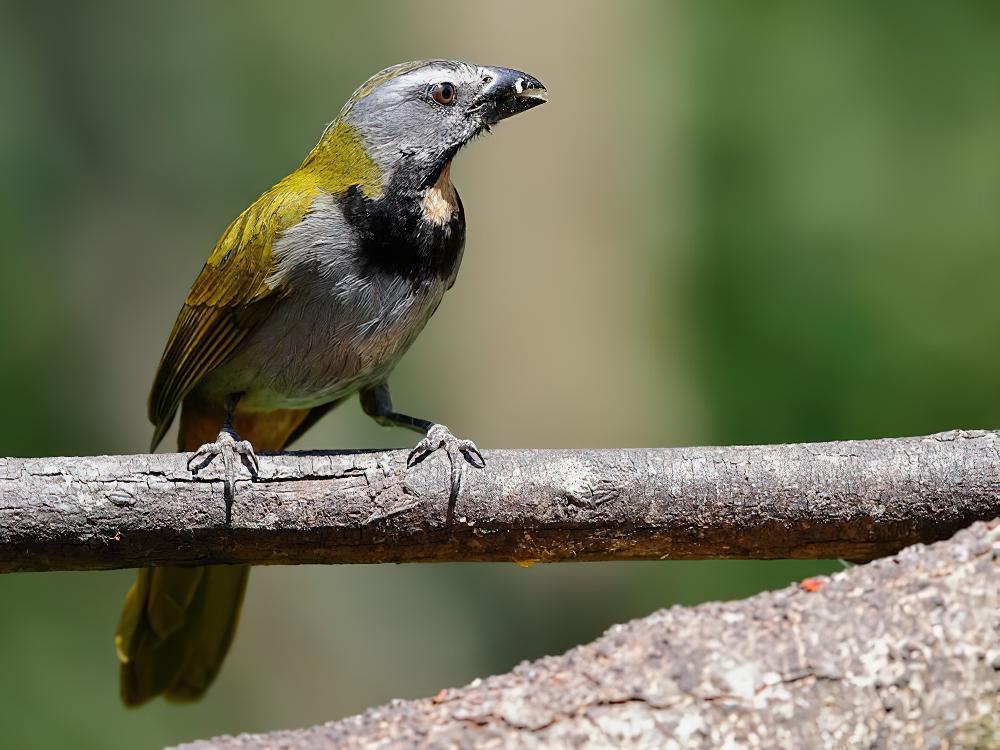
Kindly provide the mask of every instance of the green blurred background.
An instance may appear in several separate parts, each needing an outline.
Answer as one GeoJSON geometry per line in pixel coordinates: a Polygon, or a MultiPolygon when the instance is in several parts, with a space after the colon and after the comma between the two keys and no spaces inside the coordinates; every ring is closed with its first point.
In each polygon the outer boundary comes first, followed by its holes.
{"type": "MultiPolygon", "coordinates": [[[[1000,251],[1000,4],[991,2],[551,2],[273,3],[0,2],[0,258],[6,283],[0,301],[1,456],[139,452],[149,443],[144,400],[165,339],[186,289],[228,221],[301,159],[356,85],[386,64],[433,55],[524,68],[548,84],[552,101],[463,152],[454,171],[470,220],[462,278],[391,381],[398,406],[449,424],[484,447],[652,446],[836,439],[907,434],[1000,424],[1000,251]]],[[[257,569],[252,578],[242,627],[225,669],[204,703],[127,711],[118,704],[112,632],[131,572],[0,576],[0,747],[147,748],[220,733],[293,727],[338,718],[396,697],[422,696],[591,639],[609,625],[672,604],[738,597],[838,567],[836,563],[663,562],[654,564],[482,565],[257,569]]],[[[406,446],[411,434],[378,428],[351,402],[312,430],[304,447],[406,446]]]]}

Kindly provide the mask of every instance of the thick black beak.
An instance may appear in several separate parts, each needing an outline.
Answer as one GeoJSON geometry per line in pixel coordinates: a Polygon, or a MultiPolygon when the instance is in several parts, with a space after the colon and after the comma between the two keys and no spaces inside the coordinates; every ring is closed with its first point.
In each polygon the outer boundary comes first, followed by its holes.
{"type": "Polygon", "coordinates": [[[547,92],[542,83],[535,78],[523,72],[511,69],[495,67],[485,67],[481,69],[483,77],[487,82],[479,97],[483,122],[490,125],[544,103],[547,99],[547,92]]]}

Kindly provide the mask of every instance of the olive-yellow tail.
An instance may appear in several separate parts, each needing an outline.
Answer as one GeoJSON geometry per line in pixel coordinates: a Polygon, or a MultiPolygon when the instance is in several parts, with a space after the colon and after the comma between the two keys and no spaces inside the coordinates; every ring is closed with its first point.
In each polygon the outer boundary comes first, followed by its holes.
{"type": "MultiPolygon", "coordinates": [[[[169,701],[184,702],[199,700],[211,684],[219,670],[235,634],[250,568],[244,564],[206,567],[185,567],[169,566],[141,569],[126,598],[116,631],[115,643],[120,665],[120,690],[122,699],[127,706],[138,706],[161,694],[169,701]]],[[[234,428],[260,451],[276,451],[284,448],[310,414],[308,409],[235,414],[234,428]]],[[[213,441],[225,417],[223,411],[188,398],[184,402],[181,413],[178,447],[180,451],[194,451],[203,443],[213,441]]]]}

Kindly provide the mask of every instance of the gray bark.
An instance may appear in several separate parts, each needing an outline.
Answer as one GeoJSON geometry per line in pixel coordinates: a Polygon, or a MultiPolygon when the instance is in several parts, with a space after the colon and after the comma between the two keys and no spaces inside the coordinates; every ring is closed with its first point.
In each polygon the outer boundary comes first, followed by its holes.
{"type": "Polygon", "coordinates": [[[906,545],[943,539],[973,522],[1000,516],[1000,432],[956,431],[927,437],[793,445],[626,450],[500,450],[487,452],[484,471],[466,465],[458,498],[450,508],[447,456],[438,453],[407,472],[404,452],[292,453],[261,456],[261,475],[251,482],[244,468],[228,522],[218,461],[193,478],[182,454],[0,460],[0,572],[98,569],[170,564],[252,563],[269,564],[441,561],[750,558],[838,558],[864,560],[893,553],[906,545]]]}
{"type": "Polygon", "coordinates": [[[702,748],[998,748],[1000,738],[1000,525],[981,523],[931,547],[912,546],[898,556],[743,601],[664,610],[644,619],[614,627],[598,640],[557,657],[549,657],[429,699],[396,702],[344,720],[304,730],[220,738],[184,746],[185,750],[260,750],[340,748],[661,748],[668,750],[702,748]]]}

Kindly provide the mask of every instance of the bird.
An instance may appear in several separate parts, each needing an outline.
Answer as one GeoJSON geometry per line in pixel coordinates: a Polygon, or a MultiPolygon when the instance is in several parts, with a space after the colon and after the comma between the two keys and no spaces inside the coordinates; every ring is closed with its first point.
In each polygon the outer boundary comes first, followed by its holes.
{"type": "MultiPolygon", "coordinates": [[[[452,158],[465,146],[501,121],[547,101],[547,91],[538,79],[518,70],[435,58],[398,64],[380,71],[358,87],[300,165],[254,201],[223,233],[189,291],[163,352],[148,401],[154,452],[179,411],[178,451],[192,453],[188,466],[194,473],[218,457],[223,461],[225,502],[233,503],[235,472],[242,463],[252,474],[260,470],[256,451],[278,451],[287,447],[337,404],[358,393],[363,411],[381,424],[406,427],[423,435],[409,456],[408,465],[442,449],[455,467],[465,461],[480,469],[486,462],[473,442],[456,438],[445,425],[394,411],[387,379],[455,282],[463,254],[466,225],[462,201],[451,179],[452,158]]],[[[135,707],[161,695],[171,703],[200,700],[216,677],[233,640],[248,579],[249,565],[196,567],[164,566],[141,569],[127,594],[115,635],[122,701],[135,707]]]]}

